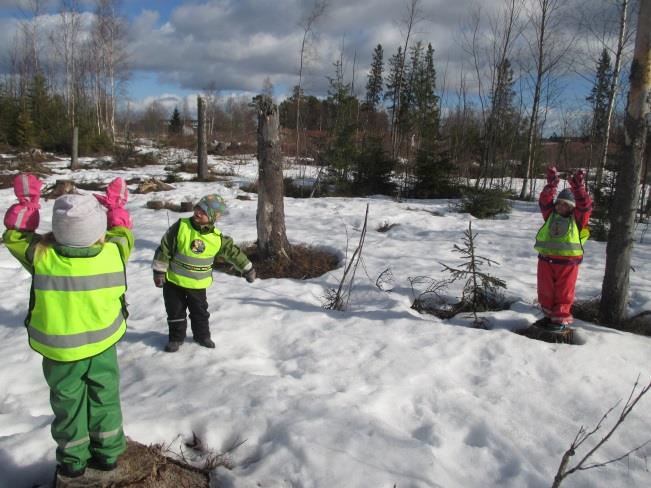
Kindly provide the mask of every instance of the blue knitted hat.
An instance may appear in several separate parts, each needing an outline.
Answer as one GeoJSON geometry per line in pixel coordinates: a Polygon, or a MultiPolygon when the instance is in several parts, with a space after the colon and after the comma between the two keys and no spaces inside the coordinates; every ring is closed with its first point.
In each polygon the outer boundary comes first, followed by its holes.
{"type": "Polygon", "coordinates": [[[226,206],[224,200],[220,195],[216,194],[211,194],[205,196],[200,199],[196,206],[202,209],[208,216],[210,223],[214,223],[216,219],[219,215],[223,215],[226,211],[226,206]]]}
{"type": "Polygon", "coordinates": [[[566,189],[561,190],[558,195],[556,199],[556,204],[560,201],[564,201],[565,202],[573,207],[576,205],[575,198],[572,192],[569,188],[564,188],[566,189]]]}

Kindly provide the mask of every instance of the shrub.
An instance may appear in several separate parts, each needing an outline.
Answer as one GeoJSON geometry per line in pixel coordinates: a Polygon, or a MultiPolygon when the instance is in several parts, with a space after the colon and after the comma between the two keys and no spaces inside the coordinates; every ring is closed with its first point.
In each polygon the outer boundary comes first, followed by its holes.
{"type": "Polygon", "coordinates": [[[479,190],[467,188],[463,190],[463,195],[458,208],[460,211],[468,213],[477,218],[481,219],[493,217],[500,214],[510,213],[511,209],[511,204],[507,199],[512,196],[510,193],[502,190],[496,189],[479,190]]]}

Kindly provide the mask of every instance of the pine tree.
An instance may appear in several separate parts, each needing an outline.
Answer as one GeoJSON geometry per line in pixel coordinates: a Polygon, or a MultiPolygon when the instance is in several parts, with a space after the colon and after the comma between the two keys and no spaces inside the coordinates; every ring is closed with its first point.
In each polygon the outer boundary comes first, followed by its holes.
{"type": "Polygon", "coordinates": [[[610,56],[607,50],[604,48],[597,64],[597,70],[594,84],[589,96],[585,99],[591,103],[593,112],[592,125],[592,140],[596,143],[603,143],[607,126],[609,89],[612,77],[612,70],[610,56]]]}
{"type": "Polygon", "coordinates": [[[175,135],[179,135],[182,133],[183,125],[181,118],[180,113],[177,107],[175,107],[172,117],[169,122],[169,130],[170,134],[175,135]]]}
{"type": "Polygon", "coordinates": [[[384,92],[384,100],[389,102],[388,109],[391,115],[392,126],[391,127],[391,139],[394,140],[397,123],[396,122],[397,115],[396,111],[398,108],[400,103],[399,99],[403,82],[403,78],[404,54],[401,47],[398,47],[398,52],[389,59],[389,70],[386,81],[386,88],[384,92]]]}
{"type": "Polygon", "coordinates": [[[434,64],[434,50],[431,44],[428,44],[424,57],[415,68],[416,72],[413,91],[413,111],[418,140],[418,144],[415,163],[415,191],[418,197],[452,196],[455,190],[450,180],[450,175],[452,168],[449,158],[441,150],[439,137],[440,121],[439,98],[436,94],[436,72],[434,64]]]}
{"type": "Polygon", "coordinates": [[[383,91],[383,70],[384,66],[383,57],[383,49],[381,44],[378,44],[373,53],[371,68],[368,77],[366,88],[366,106],[369,111],[374,111],[382,99],[383,91]]]}
{"type": "MultiPolygon", "coordinates": [[[[592,104],[592,119],[590,139],[590,153],[588,165],[588,170],[591,169],[593,153],[602,154],[601,150],[596,148],[602,148],[605,142],[608,123],[608,114],[609,92],[613,74],[609,52],[604,48],[597,64],[595,81],[590,93],[586,100],[592,104]]],[[[609,228],[609,209],[612,204],[612,190],[614,186],[614,177],[602,177],[594,189],[594,199],[595,209],[592,216],[592,225],[595,229],[594,238],[598,240],[606,240],[609,228]]]]}
{"type": "Polygon", "coordinates": [[[483,181],[485,187],[488,177],[492,178],[499,161],[506,158],[506,153],[513,144],[517,136],[519,122],[514,103],[515,96],[513,74],[510,61],[506,58],[496,67],[496,78],[490,94],[490,109],[486,124],[484,136],[482,143],[482,178],[477,179],[475,187],[479,187],[479,182],[483,181]]]}
{"type": "Polygon", "coordinates": [[[29,149],[33,144],[34,134],[33,125],[30,112],[27,103],[23,103],[20,110],[14,127],[14,131],[12,143],[16,146],[22,149],[29,149]]]}
{"type": "Polygon", "coordinates": [[[332,109],[333,120],[331,122],[330,141],[326,156],[340,183],[348,184],[348,177],[352,162],[355,160],[355,133],[356,129],[355,116],[358,102],[356,98],[350,95],[350,83],[345,82],[343,74],[343,67],[341,61],[337,60],[334,64],[335,70],[335,76],[329,79],[330,87],[328,94],[328,102],[332,109]]]}

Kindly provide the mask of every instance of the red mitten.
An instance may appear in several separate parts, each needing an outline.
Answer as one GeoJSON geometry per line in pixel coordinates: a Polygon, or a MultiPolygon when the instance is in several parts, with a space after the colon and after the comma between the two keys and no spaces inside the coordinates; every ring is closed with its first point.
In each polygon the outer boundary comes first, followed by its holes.
{"type": "Polygon", "coordinates": [[[43,183],[35,176],[31,174],[26,173],[17,175],[13,181],[14,193],[18,197],[19,203],[12,205],[8,210],[4,218],[4,224],[9,229],[32,232],[36,230],[39,224],[40,218],[39,212],[40,204],[40,191],[43,183]]]}
{"type": "Polygon", "coordinates": [[[579,170],[569,179],[569,183],[572,190],[574,192],[578,190],[585,189],[585,173],[583,170],[579,170]]]}
{"type": "Polygon", "coordinates": [[[557,186],[560,180],[559,173],[557,169],[554,165],[548,167],[547,172],[547,183],[553,186],[557,186]]]}
{"type": "Polygon", "coordinates": [[[107,224],[109,229],[116,226],[126,227],[131,229],[133,225],[131,217],[129,213],[124,207],[128,199],[128,189],[124,179],[117,177],[108,186],[106,190],[106,195],[94,195],[102,205],[108,209],[107,216],[107,224]]]}

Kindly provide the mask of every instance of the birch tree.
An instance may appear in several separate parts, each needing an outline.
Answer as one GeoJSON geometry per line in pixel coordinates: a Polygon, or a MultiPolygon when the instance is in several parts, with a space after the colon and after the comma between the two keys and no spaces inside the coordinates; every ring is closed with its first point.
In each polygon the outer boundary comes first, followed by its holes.
{"type": "Polygon", "coordinates": [[[629,276],[634,237],[635,218],[640,189],[640,173],[644,158],[649,119],[651,112],[651,28],[651,0],[640,0],[634,56],[630,73],[630,86],[624,126],[625,130],[625,159],[618,173],[613,205],[610,211],[611,224],[606,251],[606,266],[602,289],[599,313],[600,320],[604,323],[619,325],[626,315],[629,285],[629,276]]]}
{"type": "Polygon", "coordinates": [[[532,102],[527,127],[527,140],[524,160],[525,166],[525,173],[519,198],[528,198],[530,192],[529,185],[533,175],[536,143],[540,132],[540,108],[543,101],[543,89],[553,84],[553,78],[557,75],[563,59],[571,46],[572,42],[563,36],[563,9],[565,4],[564,0],[535,0],[529,12],[529,28],[525,36],[530,57],[533,61],[533,66],[529,67],[528,72],[532,88],[532,102]]]}
{"type": "Polygon", "coordinates": [[[306,54],[310,42],[314,35],[314,28],[315,24],[324,14],[328,5],[327,0],[315,0],[311,9],[301,20],[299,24],[303,31],[302,39],[299,54],[299,61],[298,84],[296,106],[296,138],[295,159],[297,163],[300,158],[300,135],[301,131],[300,108],[303,86],[303,74],[306,61],[306,54]]]}

